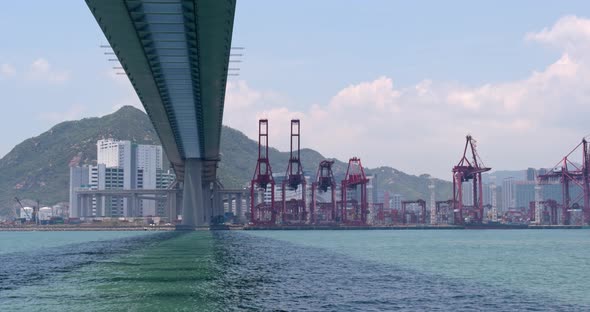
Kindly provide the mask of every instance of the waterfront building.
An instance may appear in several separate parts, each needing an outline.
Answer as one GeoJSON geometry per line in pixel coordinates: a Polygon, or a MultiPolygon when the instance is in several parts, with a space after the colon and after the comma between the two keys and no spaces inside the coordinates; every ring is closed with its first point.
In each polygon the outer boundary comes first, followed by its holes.
{"type": "MultiPolygon", "coordinates": [[[[366,188],[367,194],[368,214],[367,222],[370,224],[374,223],[377,216],[377,211],[375,211],[374,203],[378,202],[377,195],[378,190],[376,182],[377,175],[367,175],[368,182],[366,188]]],[[[360,188],[357,188],[359,192],[358,196],[359,200],[361,196],[360,192],[360,188]]]]}
{"type": "Polygon", "coordinates": [[[512,177],[507,177],[509,178],[504,178],[502,184],[502,210],[500,211],[507,211],[515,207],[516,203],[515,204],[514,187],[514,183],[515,179],[512,177]]]}
{"type": "Polygon", "coordinates": [[[543,168],[541,168],[539,169],[537,174],[540,175],[548,174],[547,173],[547,169],[543,168]]]}
{"type": "Polygon", "coordinates": [[[30,221],[32,217],[33,209],[32,207],[25,207],[21,209],[20,208],[20,212],[19,216],[21,219],[25,219],[28,221],[30,221]]]}
{"type": "Polygon", "coordinates": [[[52,207],[43,207],[39,209],[39,220],[42,221],[49,221],[54,215],[52,207]]]}
{"type": "Polygon", "coordinates": [[[69,204],[67,203],[61,202],[63,203],[59,203],[52,206],[53,216],[64,217],[68,217],[69,213],[68,211],[69,207],[69,204]]]}
{"type": "MultiPolygon", "coordinates": [[[[524,209],[528,209],[531,201],[535,201],[535,185],[537,185],[536,181],[532,181],[527,179],[526,181],[514,181],[514,189],[515,205],[511,208],[524,209]]],[[[549,187],[549,185],[542,187],[545,188],[549,187]]]]}
{"type": "Polygon", "coordinates": [[[394,194],[393,197],[392,201],[392,205],[391,205],[393,209],[397,210],[401,210],[401,203],[403,199],[402,195],[400,194],[394,194]]]}
{"type": "Polygon", "coordinates": [[[390,209],[391,205],[390,200],[390,195],[388,191],[384,191],[386,192],[383,192],[383,196],[379,198],[380,202],[382,202],[384,205],[384,209],[390,209]]]}
{"type": "MultiPolygon", "coordinates": [[[[171,187],[175,181],[176,177],[172,170],[168,169],[169,170],[157,170],[156,181],[156,189],[167,189],[171,187]]],[[[157,201],[156,216],[166,216],[166,203],[162,201],[157,201]]]]}
{"type": "Polygon", "coordinates": [[[462,191],[463,189],[462,196],[462,201],[463,205],[469,206],[473,206],[473,181],[469,181],[467,182],[463,182],[462,185],[462,191]]]}
{"type": "Polygon", "coordinates": [[[526,171],[526,180],[529,181],[536,181],[537,175],[537,170],[534,168],[528,168],[526,171]]]}
{"type": "Polygon", "coordinates": [[[172,170],[168,169],[169,170],[159,170],[157,171],[156,184],[156,189],[166,189],[170,187],[174,182],[176,178],[176,177],[172,170]]]}
{"type": "Polygon", "coordinates": [[[493,183],[484,183],[483,186],[483,202],[484,206],[487,205],[491,205],[492,203],[492,198],[493,194],[492,187],[493,183]]]}
{"type": "MultiPolygon", "coordinates": [[[[531,202],[535,202],[535,189],[536,181],[515,181],[514,184],[515,206],[512,208],[523,209],[521,208],[528,209],[531,202]]],[[[563,196],[562,185],[556,181],[555,183],[545,184],[541,184],[541,194],[542,200],[554,200],[561,204],[563,200],[563,196]]],[[[581,205],[583,204],[582,189],[574,185],[571,185],[569,191],[571,200],[572,200],[571,204],[577,203],[581,205]]]]}
{"type": "Polygon", "coordinates": [[[75,218],[80,217],[80,208],[81,204],[76,197],[75,190],[79,188],[86,188],[90,181],[90,172],[88,167],[70,167],[70,185],[69,189],[70,207],[70,217],[75,218]]]}
{"type": "MultiPolygon", "coordinates": [[[[176,178],[171,171],[163,171],[163,154],[161,146],[135,144],[129,141],[121,141],[108,139],[97,141],[97,165],[70,168],[70,217],[87,217],[80,215],[80,204],[74,193],[76,189],[98,190],[133,189],[161,189],[168,188],[176,178]]],[[[119,217],[154,216],[164,215],[164,203],[148,199],[139,199],[138,206],[134,211],[130,211],[129,199],[121,197],[98,198],[93,195],[90,216],[119,217]]]]}

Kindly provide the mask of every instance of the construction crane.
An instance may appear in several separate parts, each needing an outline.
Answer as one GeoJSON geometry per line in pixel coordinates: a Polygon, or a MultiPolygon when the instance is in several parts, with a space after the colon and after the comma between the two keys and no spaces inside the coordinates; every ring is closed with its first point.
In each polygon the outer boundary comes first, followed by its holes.
{"type": "Polygon", "coordinates": [[[411,204],[417,204],[420,208],[420,218],[419,220],[415,219],[415,223],[424,224],[426,223],[426,203],[425,201],[421,199],[416,199],[418,200],[412,200],[402,201],[401,204],[401,214],[400,212],[401,223],[404,224],[408,223],[407,220],[406,216],[407,210],[407,206],[411,204]]]}
{"type": "Polygon", "coordinates": [[[253,224],[275,224],[277,212],[274,205],[275,189],[275,182],[272,174],[272,170],[268,155],[268,119],[261,119],[259,122],[258,158],[254,175],[251,184],[251,204],[250,219],[253,224]],[[270,202],[264,199],[264,194],[258,194],[260,198],[257,204],[255,193],[257,190],[261,193],[267,192],[270,186],[270,202]]]}
{"type": "Polygon", "coordinates": [[[448,200],[444,201],[436,201],[436,208],[437,222],[440,223],[445,224],[449,224],[451,223],[454,204],[453,200],[448,200]]]}
{"type": "Polygon", "coordinates": [[[336,207],[337,203],[336,198],[336,181],[333,174],[332,167],[335,161],[331,160],[322,160],[319,165],[316,176],[316,180],[312,184],[312,200],[310,209],[311,217],[311,224],[321,221],[325,222],[328,221],[336,221],[336,207]],[[330,202],[326,202],[318,203],[318,193],[327,193],[330,189],[330,202]]]}
{"type": "Polygon", "coordinates": [[[452,171],[453,175],[453,187],[454,215],[454,224],[464,224],[463,212],[464,208],[471,208],[474,215],[473,221],[476,223],[481,223],[483,219],[483,189],[481,176],[483,172],[491,171],[491,168],[485,167],[478,154],[476,146],[477,142],[471,135],[467,135],[464,150],[462,157],[457,165],[453,167],[452,171]],[[472,206],[463,206],[463,190],[462,183],[472,181],[473,185],[472,191],[473,197],[473,201],[472,206]],[[472,152],[468,156],[468,148],[472,152]]]}
{"type": "Polygon", "coordinates": [[[347,172],[345,177],[341,184],[341,222],[356,225],[366,225],[367,221],[368,208],[367,195],[367,184],[369,180],[367,179],[362,166],[360,158],[354,157],[349,160],[347,172]],[[358,193],[355,199],[350,198],[346,195],[357,190],[358,187],[360,190],[360,197],[358,193]]]}
{"type": "Polygon", "coordinates": [[[33,207],[33,211],[31,216],[29,213],[22,203],[18,197],[14,197],[15,201],[19,204],[22,210],[26,215],[26,216],[31,222],[36,223],[37,223],[37,207],[33,207]]]}
{"type": "Polygon", "coordinates": [[[579,144],[565,156],[550,170],[546,173],[537,177],[539,185],[547,184],[558,181],[562,187],[561,220],[561,224],[565,225],[570,223],[571,213],[578,201],[583,201],[583,223],[587,225],[590,220],[590,158],[587,139],[583,138],[579,144]],[[582,162],[581,166],[571,161],[571,156],[579,149],[582,153],[582,162]],[[578,187],[582,192],[573,199],[571,195],[571,187],[578,187]]]}
{"type": "Polygon", "coordinates": [[[282,205],[281,214],[283,224],[290,223],[304,223],[307,221],[306,200],[306,180],[303,171],[303,167],[300,160],[300,119],[293,119],[291,122],[290,149],[290,157],[285,176],[282,185],[282,205]],[[294,192],[298,190],[301,185],[299,198],[294,198],[287,201],[287,189],[294,192]]]}
{"type": "Polygon", "coordinates": [[[530,207],[534,210],[532,214],[534,217],[534,222],[539,225],[546,224],[546,220],[549,225],[558,225],[558,210],[561,206],[554,200],[550,199],[548,200],[530,201],[530,207]]]}

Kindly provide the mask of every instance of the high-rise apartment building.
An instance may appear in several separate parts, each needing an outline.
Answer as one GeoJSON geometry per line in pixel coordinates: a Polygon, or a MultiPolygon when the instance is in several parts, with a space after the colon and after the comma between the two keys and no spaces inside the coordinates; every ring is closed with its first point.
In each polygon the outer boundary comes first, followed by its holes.
{"type": "Polygon", "coordinates": [[[473,199],[474,201],[473,192],[473,181],[469,181],[467,182],[463,182],[462,185],[462,201],[463,205],[469,206],[473,206],[473,199]]]}
{"type": "Polygon", "coordinates": [[[88,167],[70,167],[70,192],[69,196],[70,200],[70,217],[77,218],[81,216],[80,208],[81,204],[78,200],[75,194],[75,190],[78,188],[87,187],[90,180],[88,167]]]}
{"type": "Polygon", "coordinates": [[[391,205],[393,209],[399,210],[401,209],[401,205],[402,199],[403,201],[402,195],[398,194],[394,194],[392,200],[392,205],[391,205]]]}
{"type": "Polygon", "coordinates": [[[124,177],[123,186],[126,189],[130,189],[136,187],[132,183],[132,175],[130,174],[132,171],[132,145],[130,141],[119,141],[111,139],[97,141],[97,164],[103,164],[107,168],[118,168],[123,169],[123,171],[127,173],[124,177]]]}
{"type": "MultiPolygon", "coordinates": [[[[514,185],[515,207],[520,209],[523,208],[528,209],[531,202],[535,202],[535,189],[536,181],[516,181],[514,185]]],[[[554,200],[561,204],[563,200],[563,192],[562,185],[557,182],[546,184],[541,184],[541,193],[540,195],[542,200],[554,200]]],[[[570,185],[569,194],[570,194],[571,204],[577,203],[581,205],[583,204],[583,196],[581,188],[575,185],[570,185]]]]}
{"type": "Polygon", "coordinates": [[[529,181],[535,181],[537,177],[537,170],[534,168],[528,168],[526,171],[526,180],[529,181]]]}
{"type": "Polygon", "coordinates": [[[515,202],[514,181],[515,179],[512,177],[508,177],[510,178],[505,178],[502,183],[502,209],[503,211],[507,211],[512,208],[515,208],[516,204],[515,202]]]}
{"type": "MultiPolygon", "coordinates": [[[[132,160],[132,168],[135,172],[142,173],[140,181],[138,174],[137,178],[137,188],[148,189],[156,189],[158,184],[158,172],[162,172],[162,156],[163,154],[161,146],[151,145],[132,145],[132,153],[134,157],[132,160]],[[141,185],[138,184],[141,181],[141,185]]],[[[141,200],[140,205],[140,209],[143,216],[157,216],[157,202],[153,200],[141,200]]]]}
{"type": "MultiPolygon", "coordinates": [[[[111,139],[97,141],[97,166],[76,167],[70,169],[70,195],[71,217],[80,217],[79,201],[75,197],[74,192],[76,188],[82,188],[90,190],[136,189],[150,189],[167,188],[172,184],[175,178],[173,173],[163,170],[163,154],[161,146],[151,145],[142,145],[134,144],[129,141],[119,141],[111,139]]],[[[86,212],[95,216],[118,217],[143,216],[155,216],[161,214],[163,210],[163,203],[147,199],[140,199],[134,211],[130,211],[129,199],[120,197],[100,198],[93,196],[92,201],[92,212],[86,212]]]]}

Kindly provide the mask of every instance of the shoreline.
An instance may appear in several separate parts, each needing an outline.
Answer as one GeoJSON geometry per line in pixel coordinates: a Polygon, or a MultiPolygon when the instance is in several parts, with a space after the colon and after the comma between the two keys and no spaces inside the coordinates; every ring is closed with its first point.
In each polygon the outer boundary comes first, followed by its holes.
{"type": "Polygon", "coordinates": [[[135,226],[113,227],[108,227],[102,226],[98,227],[88,226],[29,226],[23,227],[16,226],[12,227],[0,227],[0,232],[21,232],[44,231],[172,231],[176,230],[174,226],[163,226],[153,227],[135,226]]]}
{"type": "Polygon", "coordinates": [[[331,225],[327,226],[317,225],[307,225],[255,226],[251,225],[245,226],[239,225],[201,226],[203,227],[177,226],[82,226],[46,225],[44,226],[18,226],[0,227],[0,232],[22,232],[45,231],[201,231],[234,230],[257,231],[289,231],[312,230],[513,230],[570,229],[590,229],[590,226],[568,225],[512,225],[490,226],[475,225],[467,226],[439,225],[441,226],[421,225],[395,226],[343,226],[331,225]]]}

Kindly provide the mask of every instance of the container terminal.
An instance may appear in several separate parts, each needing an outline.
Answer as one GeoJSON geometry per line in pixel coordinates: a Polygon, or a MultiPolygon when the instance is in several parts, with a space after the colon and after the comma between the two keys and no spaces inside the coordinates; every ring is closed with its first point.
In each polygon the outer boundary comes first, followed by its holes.
{"type": "MultiPolygon", "coordinates": [[[[291,120],[290,155],[284,177],[278,184],[270,164],[268,149],[269,120],[261,119],[258,126],[258,158],[249,190],[249,206],[247,229],[421,229],[464,229],[580,228],[587,227],[590,220],[590,156],[588,152],[588,143],[585,138],[552,168],[536,178],[535,200],[530,202],[528,209],[510,210],[499,213],[494,199],[490,205],[484,205],[482,181],[482,174],[493,169],[485,166],[477,150],[477,141],[471,135],[467,135],[459,162],[452,167],[453,197],[446,200],[436,200],[434,182],[429,186],[430,196],[429,202],[420,198],[401,201],[400,208],[394,209],[386,202],[373,202],[368,194],[369,179],[366,175],[360,157],[350,157],[344,178],[337,181],[332,169],[334,162],[328,159],[320,161],[315,176],[310,184],[304,173],[300,156],[301,122],[297,119],[291,120]],[[561,202],[551,198],[543,198],[542,185],[559,184],[562,189],[561,202]],[[577,188],[579,192],[572,192],[572,188],[577,188]],[[581,155],[581,160],[573,159],[581,155]]],[[[491,198],[497,198],[495,192],[491,198]]]]}

